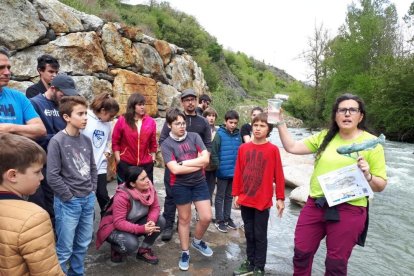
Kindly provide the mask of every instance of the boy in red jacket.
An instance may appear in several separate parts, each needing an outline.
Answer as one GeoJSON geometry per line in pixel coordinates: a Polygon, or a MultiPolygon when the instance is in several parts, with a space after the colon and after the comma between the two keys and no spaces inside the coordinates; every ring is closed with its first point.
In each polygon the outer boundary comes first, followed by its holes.
{"type": "Polygon", "coordinates": [[[281,218],[284,208],[284,193],[285,183],[280,155],[278,148],[266,139],[274,126],[267,122],[267,114],[261,113],[252,120],[253,138],[251,142],[244,144],[239,148],[237,158],[234,176],[232,195],[235,196],[235,205],[241,208],[241,213],[244,224],[245,235],[247,244],[246,251],[247,258],[238,269],[234,271],[234,275],[264,275],[264,269],[266,261],[267,243],[267,231],[270,207],[272,206],[273,188],[273,183],[276,183],[276,204],[278,215],[281,218]]]}

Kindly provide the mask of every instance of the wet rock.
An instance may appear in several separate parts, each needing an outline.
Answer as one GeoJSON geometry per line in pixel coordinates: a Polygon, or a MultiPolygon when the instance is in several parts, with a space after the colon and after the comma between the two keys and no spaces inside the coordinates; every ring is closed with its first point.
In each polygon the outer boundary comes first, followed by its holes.
{"type": "Polygon", "coordinates": [[[300,186],[291,191],[290,196],[289,194],[289,199],[293,202],[301,206],[304,206],[308,198],[309,194],[309,187],[310,189],[309,183],[306,185],[300,186]]]}
{"type": "Polygon", "coordinates": [[[46,33],[46,28],[39,19],[37,11],[29,1],[23,0],[9,0],[7,1],[1,1],[0,8],[0,24],[1,28],[0,35],[0,44],[6,46],[11,50],[22,49],[34,44],[37,41],[44,37],[46,33]]]}
{"type": "Polygon", "coordinates": [[[313,165],[309,164],[303,164],[299,163],[297,164],[283,167],[284,174],[285,178],[285,182],[286,186],[294,188],[302,186],[309,185],[311,176],[313,172],[313,165]]]}

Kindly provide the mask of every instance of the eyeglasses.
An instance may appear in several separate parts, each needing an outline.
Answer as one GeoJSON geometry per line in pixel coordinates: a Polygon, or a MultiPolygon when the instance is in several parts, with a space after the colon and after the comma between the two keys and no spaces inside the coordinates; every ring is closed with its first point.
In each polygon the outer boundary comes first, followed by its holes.
{"type": "Polygon", "coordinates": [[[184,127],[186,126],[186,122],[177,122],[172,124],[175,126],[182,127],[184,127]]]}
{"type": "Polygon", "coordinates": [[[350,115],[354,115],[360,112],[360,109],[358,108],[354,108],[350,107],[352,108],[338,108],[337,111],[338,114],[346,115],[346,114],[348,111],[350,115]]]}
{"type": "Polygon", "coordinates": [[[0,65],[0,70],[3,70],[7,68],[10,72],[11,66],[9,65],[0,65]]]}

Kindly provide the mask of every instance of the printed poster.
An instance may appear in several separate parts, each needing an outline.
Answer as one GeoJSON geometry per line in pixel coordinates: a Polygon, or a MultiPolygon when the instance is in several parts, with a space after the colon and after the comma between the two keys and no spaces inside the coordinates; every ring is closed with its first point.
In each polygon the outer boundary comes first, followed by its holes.
{"type": "Polygon", "coordinates": [[[355,163],[349,166],[318,176],[318,179],[327,200],[329,207],[333,206],[355,199],[368,196],[369,197],[373,197],[373,192],[369,184],[365,178],[362,172],[355,163]]]}

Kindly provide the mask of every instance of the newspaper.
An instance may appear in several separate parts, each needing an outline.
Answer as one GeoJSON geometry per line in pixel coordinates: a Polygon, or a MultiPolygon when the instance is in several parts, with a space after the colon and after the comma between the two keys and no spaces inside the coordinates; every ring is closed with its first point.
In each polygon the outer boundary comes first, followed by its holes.
{"type": "Polygon", "coordinates": [[[330,207],[336,205],[352,200],[359,198],[368,196],[369,197],[373,197],[373,192],[369,184],[365,178],[362,172],[355,163],[349,166],[318,176],[318,179],[325,196],[330,207]]]}

